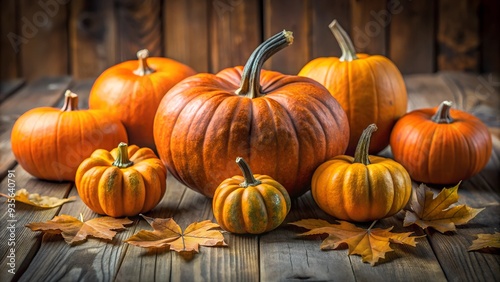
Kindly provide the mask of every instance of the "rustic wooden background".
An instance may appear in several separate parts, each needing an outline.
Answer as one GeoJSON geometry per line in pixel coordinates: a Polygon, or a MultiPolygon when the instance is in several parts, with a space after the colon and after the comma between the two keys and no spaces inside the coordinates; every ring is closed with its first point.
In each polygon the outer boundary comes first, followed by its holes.
{"type": "Polygon", "coordinates": [[[436,72],[442,70],[455,70],[487,73],[500,71],[500,14],[500,1],[495,0],[236,0],[13,0],[1,0],[1,34],[0,55],[2,80],[23,78],[29,81],[43,76],[71,75],[78,79],[96,76],[108,67],[124,60],[135,58],[136,51],[147,47],[153,55],[171,57],[187,64],[201,72],[216,72],[226,67],[244,64],[252,50],[265,38],[283,29],[294,31],[295,43],[271,59],[265,67],[291,74],[297,73],[306,62],[320,56],[338,56],[340,52],[327,26],[335,17],[351,33],[358,51],[385,55],[393,60],[404,74],[436,72]]]}

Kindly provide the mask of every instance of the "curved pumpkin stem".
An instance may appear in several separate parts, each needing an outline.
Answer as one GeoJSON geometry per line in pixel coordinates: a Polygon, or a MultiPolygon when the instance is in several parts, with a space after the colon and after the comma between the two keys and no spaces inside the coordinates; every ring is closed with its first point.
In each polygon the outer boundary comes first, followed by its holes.
{"type": "Polygon", "coordinates": [[[374,124],[370,124],[363,132],[358,142],[355,152],[354,159],[353,163],[361,163],[365,165],[369,165],[370,164],[369,157],[369,150],[371,137],[373,133],[373,132],[377,130],[377,126],[374,124]]]}
{"type": "Polygon", "coordinates": [[[137,56],[139,64],[138,68],[137,69],[133,71],[133,73],[139,76],[144,76],[155,72],[155,70],[150,67],[149,66],[147,62],[147,58],[149,58],[149,51],[146,49],[142,49],[137,52],[137,56]]]}
{"type": "Polygon", "coordinates": [[[245,65],[242,75],[240,87],[235,93],[239,95],[244,95],[250,98],[255,98],[261,95],[260,75],[262,66],[266,60],[279,51],[293,43],[293,39],[292,32],[283,30],[265,41],[256,48],[253,52],[245,65]]]}
{"type": "Polygon", "coordinates": [[[329,27],[337,41],[340,47],[342,52],[342,56],[339,59],[339,61],[347,61],[349,62],[358,59],[353,43],[349,36],[346,32],[340,25],[337,21],[338,20],[333,20],[329,25],[329,27]]]}
{"type": "Polygon", "coordinates": [[[238,165],[242,172],[244,177],[244,182],[240,183],[240,186],[245,188],[249,186],[255,186],[260,184],[261,182],[254,177],[252,172],[248,164],[245,162],[243,158],[237,156],[236,161],[237,165],[238,165]]]}
{"type": "Polygon", "coordinates": [[[117,157],[113,163],[112,165],[117,167],[120,168],[126,168],[131,166],[135,163],[129,160],[128,151],[128,146],[126,143],[122,142],[118,145],[118,153],[117,157]]]}
{"type": "Polygon", "coordinates": [[[78,110],[78,95],[74,93],[67,89],[64,95],[65,97],[64,103],[61,109],[61,111],[74,111],[78,110]]]}
{"type": "Polygon", "coordinates": [[[450,114],[450,110],[452,106],[452,102],[450,101],[443,101],[439,106],[439,107],[436,113],[432,116],[431,120],[437,123],[446,123],[448,124],[453,122],[454,121],[451,117],[450,114]]]}

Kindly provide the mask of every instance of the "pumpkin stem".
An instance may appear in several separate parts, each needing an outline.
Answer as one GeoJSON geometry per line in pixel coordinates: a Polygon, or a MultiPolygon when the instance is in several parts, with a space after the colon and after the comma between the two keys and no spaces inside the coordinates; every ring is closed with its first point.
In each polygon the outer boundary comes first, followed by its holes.
{"type": "Polygon", "coordinates": [[[65,98],[64,103],[61,109],[61,111],[74,111],[78,110],[78,95],[74,93],[67,89],[64,95],[65,98]]]}
{"type": "Polygon", "coordinates": [[[128,151],[128,146],[126,143],[122,142],[118,144],[118,153],[117,157],[113,163],[112,165],[117,167],[120,168],[126,168],[131,166],[135,163],[129,160],[128,151]]]}
{"type": "Polygon", "coordinates": [[[261,72],[262,66],[266,60],[279,51],[293,43],[293,36],[291,31],[284,30],[276,34],[265,41],[254,50],[244,67],[241,80],[240,88],[234,92],[238,95],[243,95],[249,98],[255,98],[261,96],[260,74],[261,72]]]}
{"type": "Polygon", "coordinates": [[[329,25],[329,27],[337,41],[341,49],[342,53],[341,58],[340,56],[339,61],[347,61],[349,62],[358,59],[353,43],[349,36],[336,20],[333,20],[329,25]]]}
{"type": "Polygon", "coordinates": [[[370,164],[369,157],[369,150],[371,137],[373,133],[373,132],[377,130],[377,126],[374,124],[370,124],[363,132],[358,142],[355,152],[354,159],[353,163],[361,163],[365,165],[369,165],[370,164]]]}
{"type": "Polygon", "coordinates": [[[238,165],[242,172],[244,177],[244,182],[240,183],[240,186],[245,188],[249,186],[255,186],[260,184],[261,182],[255,178],[249,166],[244,160],[243,158],[237,156],[236,161],[237,165],[238,165]]]}
{"type": "Polygon", "coordinates": [[[448,124],[453,122],[454,121],[451,117],[450,114],[450,110],[452,106],[452,102],[450,101],[443,101],[439,106],[437,112],[432,116],[431,120],[437,123],[446,123],[448,124]]]}
{"type": "Polygon", "coordinates": [[[149,51],[146,49],[142,49],[137,52],[137,56],[139,64],[138,68],[137,69],[133,71],[133,73],[139,76],[144,76],[155,72],[155,70],[148,66],[147,59],[149,56],[149,51]]]}

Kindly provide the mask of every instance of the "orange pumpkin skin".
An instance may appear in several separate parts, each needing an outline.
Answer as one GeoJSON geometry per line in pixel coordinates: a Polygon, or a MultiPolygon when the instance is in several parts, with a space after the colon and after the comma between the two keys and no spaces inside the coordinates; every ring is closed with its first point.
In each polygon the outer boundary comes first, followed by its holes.
{"type": "Polygon", "coordinates": [[[154,115],[161,100],[170,88],[183,79],[194,74],[194,70],[183,64],[168,58],[154,57],[148,58],[147,54],[140,54],[148,50],[140,50],[138,54],[139,60],[126,61],[111,67],[103,72],[96,80],[90,92],[89,105],[90,109],[104,109],[111,115],[121,120],[127,130],[129,142],[142,147],[148,147],[154,149],[153,128],[154,115]]]}
{"type": "Polygon", "coordinates": [[[403,166],[391,159],[376,156],[368,155],[368,148],[360,150],[364,155],[359,162],[357,156],[353,157],[345,155],[338,156],[320,165],[313,175],[311,190],[313,198],[320,208],[327,213],[341,220],[363,222],[376,220],[391,216],[400,211],[407,203],[411,197],[412,184],[410,176],[403,166]]]}
{"type": "Polygon", "coordinates": [[[346,59],[334,57],[324,57],[315,59],[306,64],[297,75],[311,78],[319,82],[327,88],[333,97],[335,97],[347,114],[350,127],[350,140],[346,154],[353,155],[358,141],[364,129],[371,123],[377,124],[378,130],[373,135],[370,147],[370,154],[378,153],[389,144],[390,134],[395,122],[407,112],[407,93],[403,78],[397,67],[386,57],[377,55],[357,54],[353,51],[357,59],[346,59]]]}
{"type": "Polygon", "coordinates": [[[119,147],[109,151],[101,149],[97,150],[88,158],[81,163],[76,174],[75,183],[78,193],[84,203],[94,212],[114,217],[132,216],[149,211],[155,207],[162,199],[166,190],[166,168],[150,148],[140,148],[134,145],[128,146],[124,143],[120,143],[119,147]]]}
{"type": "Polygon", "coordinates": [[[283,185],[287,190],[291,197],[299,196],[309,189],[311,175],[319,164],[332,157],[343,153],[347,147],[349,131],[345,113],[324,87],[309,78],[284,75],[277,72],[261,70],[259,65],[251,75],[253,83],[245,79],[245,71],[242,67],[228,68],[216,74],[199,74],[186,79],[170,90],[159,106],[155,120],[155,140],[159,155],[173,176],[187,186],[209,197],[213,197],[215,189],[225,179],[239,174],[238,168],[233,165],[234,159],[239,156],[245,159],[257,174],[268,175],[283,185]]]}
{"type": "Polygon", "coordinates": [[[119,120],[109,116],[106,112],[95,110],[78,110],[78,96],[68,90],[65,95],[65,105],[60,109],[48,107],[35,108],[23,114],[15,123],[12,130],[11,139],[12,151],[18,162],[28,173],[40,179],[60,181],[74,181],[77,168],[82,161],[98,148],[112,149],[118,142],[127,140],[127,134],[123,125],[119,120]]]}
{"type": "Polygon", "coordinates": [[[413,179],[420,182],[435,184],[454,184],[471,177],[480,172],[489,161],[492,151],[492,138],[487,126],[480,120],[469,113],[451,108],[451,102],[443,102],[439,107],[415,110],[402,117],[396,124],[391,135],[391,147],[394,159],[402,164],[408,171],[413,179]],[[434,119],[441,115],[446,121],[439,122],[434,119]]]}

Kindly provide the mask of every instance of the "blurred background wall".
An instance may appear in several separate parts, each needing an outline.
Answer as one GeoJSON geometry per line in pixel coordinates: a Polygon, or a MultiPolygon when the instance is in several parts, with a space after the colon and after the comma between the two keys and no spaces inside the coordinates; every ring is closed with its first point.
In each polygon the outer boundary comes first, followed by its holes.
{"type": "Polygon", "coordinates": [[[336,18],[352,37],[357,51],[384,55],[392,59],[404,74],[429,73],[446,70],[488,73],[500,71],[500,1],[494,0],[233,0],[1,0],[0,76],[2,80],[23,78],[29,81],[44,76],[71,75],[77,79],[95,77],[108,67],[124,60],[134,59],[139,49],[147,48],[153,56],[167,56],[189,65],[200,72],[216,72],[226,67],[243,64],[256,46],[266,38],[283,29],[293,30],[295,40],[293,45],[280,52],[265,64],[265,68],[295,75],[305,63],[319,56],[340,56],[340,50],[328,28],[330,21],[336,18]]]}

